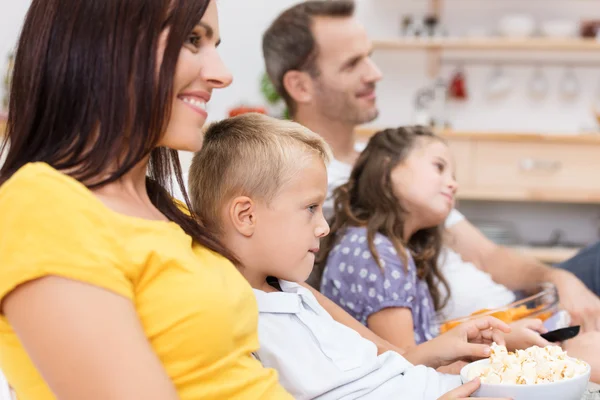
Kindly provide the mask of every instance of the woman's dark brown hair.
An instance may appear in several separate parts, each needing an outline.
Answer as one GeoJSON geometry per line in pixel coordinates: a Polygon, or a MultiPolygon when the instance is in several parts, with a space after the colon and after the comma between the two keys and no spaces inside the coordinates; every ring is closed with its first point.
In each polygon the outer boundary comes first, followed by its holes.
{"type": "Polygon", "coordinates": [[[180,50],[206,11],[208,0],[33,0],[26,17],[17,48],[10,94],[7,134],[0,153],[7,150],[6,160],[0,171],[0,185],[24,165],[31,162],[45,162],[57,170],[64,171],[91,189],[116,181],[149,156],[147,190],[153,204],[169,219],[178,224],[197,242],[228,257],[230,253],[191,216],[180,209],[172,198],[171,176],[175,178],[189,208],[189,201],[184,186],[177,151],[157,146],[170,119],[173,94],[173,79],[180,50]],[[158,54],[159,38],[166,28],[168,32],[162,57],[158,54]]]}
{"type": "Polygon", "coordinates": [[[416,126],[387,129],[375,134],[359,157],[352,171],[349,181],[334,191],[334,215],[330,221],[331,233],[322,240],[322,250],[317,257],[316,278],[319,283],[330,252],[349,226],[363,226],[367,228],[367,241],[370,252],[377,263],[382,268],[374,243],[376,232],[385,235],[392,243],[398,254],[407,266],[407,250],[413,256],[417,270],[418,277],[426,282],[433,299],[436,310],[440,310],[447,303],[448,295],[443,298],[437,285],[439,281],[449,295],[449,288],[445,279],[438,269],[437,262],[442,246],[442,227],[438,226],[420,230],[413,234],[407,244],[403,239],[404,225],[406,214],[392,188],[391,173],[394,168],[405,161],[412,150],[424,140],[441,140],[428,128],[416,126]]]}

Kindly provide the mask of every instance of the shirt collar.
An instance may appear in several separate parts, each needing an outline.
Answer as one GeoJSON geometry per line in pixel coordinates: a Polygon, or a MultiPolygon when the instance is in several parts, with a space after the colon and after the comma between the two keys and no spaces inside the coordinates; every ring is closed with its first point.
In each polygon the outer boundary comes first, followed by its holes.
{"type": "Polygon", "coordinates": [[[260,313],[275,313],[296,314],[301,311],[303,305],[311,309],[318,314],[319,310],[319,305],[312,293],[303,287],[296,283],[279,280],[282,292],[265,292],[257,289],[253,289],[257,301],[258,307],[260,313]]]}

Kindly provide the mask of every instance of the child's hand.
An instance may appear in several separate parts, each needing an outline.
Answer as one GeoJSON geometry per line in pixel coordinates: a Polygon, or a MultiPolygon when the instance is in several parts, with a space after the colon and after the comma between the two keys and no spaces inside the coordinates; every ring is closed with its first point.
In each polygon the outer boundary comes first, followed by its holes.
{"type": "Polygon", "coordinates": [[[445,365],[461,359],[479,359],[489,357],[491,351],[490,346],[493,342],[500,344],[504,344],[504,334],[508,333],[512,330],[507,324],[496,318],[487,316],[475,319],[465,322],[452,329],[435,339],[440,341],[439,345],[438,354],[441,359],[441,365],[445,365]]]}
{"type": "Polygon", "coordinates": [[[536,345],[542,348],[552,344],[540,336],[541,333],[546,333],[547,329],[544,327],[543,322],[539,319],[526,318],[512,323],[510,324],[511,332],[504,335],[506,346],[509,351],[513,351],[517,349],[524,349],[536,345]]]}
{"type": "Polygon", "coordinates": [[[459,375],[461,370],[464,366],[468,365],[468,362],[464,361],[460,360],[462,361],[456,361],[450,364],[436,368],[436,371],[442,373],[454,375],[459,375]]]}
{"type": "MultiPolygon", "coordinates": [[[[469,396],[475,392],[479,388],[480,384],[479,378],[475,378],[475,379],[465,384],[464,384],[440,397],[438,400],[457,400],[469,398],[469,396]]],[[[500,399],[484,398],[480,399],[483,400],[504,400],[500,399]]],[[[506,400],[510,399],[503,399],[506,400]]]]}
{"type": "Polygon", "coordinates": [[[404,356],[414,364],[423,364],[435,368],[450,364],[456,361],[465,359],[469,360],[478,359],[489,357],[490,353],[490,346],[494,341],[498,344],[504,344],[504,333],[510,332],[511,328],[505,323],[496,318],[487,316],[465,322],[445,333],[406,352],[404,356]]]}

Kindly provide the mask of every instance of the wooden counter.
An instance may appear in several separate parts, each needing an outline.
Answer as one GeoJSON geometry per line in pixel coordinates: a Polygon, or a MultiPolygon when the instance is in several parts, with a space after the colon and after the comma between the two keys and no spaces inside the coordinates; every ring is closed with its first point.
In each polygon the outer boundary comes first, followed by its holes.
{"type": "Polygon", "coordinates": [[[534,258],[544,263],[552,265],[564,261],[573,257],[580,249],[576,248],[554,247],[538,247],[518,246],[514,246],[513,249],[519,252],[534,258]]]}

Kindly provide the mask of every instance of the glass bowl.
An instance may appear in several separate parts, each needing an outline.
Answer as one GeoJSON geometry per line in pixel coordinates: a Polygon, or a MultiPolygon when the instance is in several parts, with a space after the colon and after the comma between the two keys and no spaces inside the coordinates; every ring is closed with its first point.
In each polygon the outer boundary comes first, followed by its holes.
{"type": "Polygon", "coordinates": [[[441,323],[439,329],[441,334],[464,322],[483,316],[493,316],[507,323],[510,323],[525,318],[537,318],[545,321],[553,315],[559,310],[559,300],[556,288],[552,283],[542,283],[533,289],[516,293],[517,299],[513,302],[505,306],[493,309],[484,309],[476,311],[469,316],[448,320],[441,323]]]}

